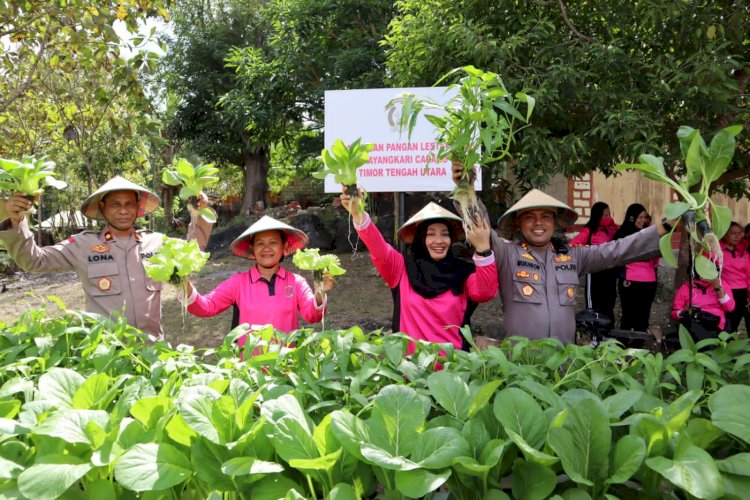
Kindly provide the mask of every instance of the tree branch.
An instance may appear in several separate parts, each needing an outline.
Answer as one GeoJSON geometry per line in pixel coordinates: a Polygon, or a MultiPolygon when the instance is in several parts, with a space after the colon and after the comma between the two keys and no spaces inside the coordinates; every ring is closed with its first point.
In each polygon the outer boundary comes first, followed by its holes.
{"type": "Polygon", "coordinates": [[[567,9],[563,0],[557,0],[562,14],[563,19],[565,23],[576,36],[585,41],[589,43],[594,43],[595,39],[587,36],[578,31],[572,23],[569,18],[568,14],[567,9]]]}
{"type": "Polygon", "coordinates": [[[44,37],[36,58],[29,71],[24,81],[20,85],[15,88],[8,98],[0,103],[0,113],[4,112],[8,107],[12,103],[26,92],[30,87],[33,79],[37,71],[38,66],[41,61],[48,42],[48,35],[44,37]]]}

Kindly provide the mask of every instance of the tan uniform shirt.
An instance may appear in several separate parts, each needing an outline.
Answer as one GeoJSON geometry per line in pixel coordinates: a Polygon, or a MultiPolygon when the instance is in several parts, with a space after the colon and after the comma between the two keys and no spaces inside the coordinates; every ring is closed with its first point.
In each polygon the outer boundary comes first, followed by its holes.
{"type": "MultiPolygon", "coordinates": [[[[99,231],[84,231],[52,246],[41,247],[37,245],[25,219],[13,230],[9,219],[0,224],[0,237],[14,261],[24,270],[29,272],[76,271],[83,286],[87,311],[107,316],[114,312],[124,314],[129,324],[156,336],[163,336],[161,325],[161,292],[163,284],[152,280],[146,275],[143,261],[158,252],[162,245],[163,234],[140,229],[129,238],[116,238],[107,227],[99,231]]],[[[206,246],[212,225],[199,217],[191,221],[188,232],[188,239],[196,238],[202,250],[206,246]]]]}
{"type": "Polygon", "coordinates": [[[556,338],[565,343],[575,343],[576,294],[579,284],[579,277],[585,274],[619,266],[656,255],[659,251],[658,227],[652,226],[627,237],[599,245],[568,248],[568,254],[557,254],[551,246],[543,251],[530,250],[524,242],[504,240],[492,232],[492,248],[495,254],[499,277],[499,288],[503,303],[504,315],[504,329],[507,336],[523,336],[531,339],[556,338]]]}

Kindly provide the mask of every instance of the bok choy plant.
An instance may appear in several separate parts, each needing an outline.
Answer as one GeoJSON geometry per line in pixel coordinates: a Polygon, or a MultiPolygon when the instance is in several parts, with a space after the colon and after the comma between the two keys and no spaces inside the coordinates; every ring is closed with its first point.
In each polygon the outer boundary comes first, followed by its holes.
{"type": "MultiPolygon", "coordinates": [[[[647,178],[667,185],[679,195],[682,200],[665,206],[665,216],[670,219],[677,219],[682,217],[685,231],[700,249],[693,258],[692,267],[703,279],[714,279],[719,275],[723,262],[723,254],[719,242],[730,226],[732,215],[731,210],[727,207],[716,204],[710,197],[714,183],[728,168],[734,156],[736,145],[735,137],[740,133],[743,127],[737,124],[720,130],[707,146],[699,131],[687,126],[681,126],[677,133],[686,173],[682,178],[674,180],[665,171],[663,158],[647,154],[641,155],[639,164],[617,164],[617,171],[638,170],[647,178]]],[[[660,246],[662,257],[674,268],[678,264],[670,246],[674,228],[668,234],[661,237],[660,246]]]]}
{"type": "Polygon", "coordinates": [[[369,162],[369,152],[374,148],[374,144],[368,143],[362,145],[360,137],[347,147],[341,139],[337,139],[329,149],[322,150],[320,158],[324,165],[323,170],[313,173],[313,177],[323,179],[329,175],[333,175],[335,183],[344,185],[352,197],[358,197],[358,192],[356,170],[369,162]]]}
{"type": "Polygon", "coordinates": [[[0,158],[0,189],[12,192],[21,192],[26,194],[28,198],[32,200],[43,191],[43,188],[48,186],[60,189],[67,187],[67,183],[54,177],[55,162],[36,158],[32,156],[28,156],[19,161],[0,158]]]}
{"type": "Polygon", "coordinates": [[[299,250],[293,255],[293,263],[302,270],[312,271],[316,288],[322,287],[324,273],[327,272],[332,276],[343,275],[347,271],[340,266],[340,259],[334,254],[320,255],[318,248],[309,249],[299,250]]]}
{"type": "Polygon", "coordinates": [[[391,100],[385,107],[390,110],[400,105],[401,109],[399,124],[401,131],[407,130],[410,139],[420,114],[435,126],[440,147],[436,156],[438,162],[445,159],[463,164],[463,172],[461,180],[452,193],[452,198],[460,205],[466,227],[474,227],[478,209],[473,184],[473,170],[475,163],[485,167],[494,164],[508,156],[515,133],[527,126],[535,105],[535,98],[522,92],[510,93],[497,73],[483,71],[470,65],[454,69],[441,77],[435,86],[459,73],[466,75],[447,88],[446,93],[455,92],[455,96],[443,103],[433,99],[406,93],[391,100]],[[522,103],[526,103],[526,114],[522,114],[518,109],[522,103]]]}
{"type": "MultiPolygon", "coordinates": [[[[164,169],[162,176],[162,181],[166,184],[172,186],[182,186],[179,193],[179,197],[195,207],[197,204],[197,198],[203,190],[204,186],[216,183],[220,178],[216,176],[218,170],[213,163],[206,164],[195,167],[185,158],[177,158],[173,163],[173,169],[164,169]]],[[[217,215],[215,211],[209,207],[205,207],[198,211],[199,215],[209,222],[215,223],[217,219],[217,215]]]]}

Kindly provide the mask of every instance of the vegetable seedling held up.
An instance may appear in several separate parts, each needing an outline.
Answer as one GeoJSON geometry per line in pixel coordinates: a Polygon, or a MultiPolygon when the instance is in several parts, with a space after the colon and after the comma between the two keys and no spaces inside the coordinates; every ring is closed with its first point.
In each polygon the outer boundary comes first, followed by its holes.
{"type": "MultiPolygon", "coordinates": [[[[148,258],[145,267],[146,274],[156,282],[168,282],[181,288],[186,295],[188,276],[201,270],[207,261],[210,254],[200,250],[197,240],[186,241],[182,239],[164,236],[162,246],[158,253],[148,258]]],[[[186,302],[183,306],[183,313],[186,314],[186,302]]]]}
{"type": "MultiPolygon", "coordinates": [[[[195,207],[197,206],[197,198],[203,190],[204,186],[216,183],[220,178],[216,176],[218,170],[213,163],[206,164],[195,167],[185,158],[177,158],[173,163],[173,169],[164,169],[162,176],[162,180],[165,184],[173,186],[182,186],[179,193],[179,197],[195,207]]],[[[215,211],[209,207],[205,207],[197,212],[202,217],[208,222],[215,223],[217,219],[217,215],[215,211]]]]}
{"type": "Polygon", "coordinates": [[[7,159],[0,159],[0,189],[12,192],[23,192],[29,200],[35,201],[38,195],[42,193],[44,187],[48,186],[60,189],[67,187],[67,183],[54,177],[55,162],[28,156],[19,161],[7,159]]]}
{"type": "Polygon", "coordinates": [[[337,139],[330,149],[323,149],[319,158],[324,164],[324,169],[312,174],[314,178],[323,179],[329,175],[333,175],[335,183],[344,185],[352,197],[358,197],[358,191],[356,170],[369,162],[369,152],[374,148],[374,144],[368,143],[362,145],[360,137],[347,147],[341,139],[337,139]]]}
{"type": "MultiPolygon", "coordinates": [[[[715,204],[711,199],[712,185],[728,168],[734,156],[736,145],[735,137],[742,131],[743,126],[735,125],[720,130],[707,146],[699,131],[687,126],[681,126],[677,133],[686,173],[682,178],[675,180],[668,176],[665,170],[663,158],[647,154],[641,155],[639,164],[618,164],[615,168],[619,171],[630,170],[640,170],[646,178],[665,184],[675,191],[682,200],[665,206],[665,216],[670,219],[683,218],[684,229],[693,241],[699,245],[700,249],[693,258],[692,266],[701,277],[708,280],[718,277],[723,263],[723,254],[719,242],[729,228],[732,217],[731,209],[715,204]]],[[[674,229],[660,239],[660,249],[665,261],[673,267],[677,267],[677,262],[670,246],[674,229]]]]}
{"type": "Polygon", "coordinates": [[[323,282],[323,276],[326,271],[332,276],[345,274],[346,270],[340,267],[340,259],[334,254],[320,255],[319,249],[315,248],[310,249],[298,250],[293,257],[293,263],[302,270],[312,271],[316,288],[322,288],[323,282]]]}
{"type": "Polygon", "coordinates": [[[438,80],[435,85],[459,73],[465,74],[458,82],[448,86],[446,93],[455,92],[455,96],[444,103],[410,93],[405,93],[390,101],[385,108],[390,109],[400,105],[401,109],[399,124],[401,131],[407,130],[410,139],[420,114],[436,127],[436,142],[441,145],[435,158],[439,162],[446,159],[463,164],[463,174],[461,180],[452,193],[452,198],[459,203],[466,227],[474,227],[478,208],[473,183],[474,164],[487,167],[503,159],[508,155],[515,133],[527,126],[535,105],[535,99],[522,91],[511,95],[498,74],[483,71],[472,66],[466,66],[450,71],[438,80]],[[519,111],[520,103],[526,103],[526,115],[519,111]]]}

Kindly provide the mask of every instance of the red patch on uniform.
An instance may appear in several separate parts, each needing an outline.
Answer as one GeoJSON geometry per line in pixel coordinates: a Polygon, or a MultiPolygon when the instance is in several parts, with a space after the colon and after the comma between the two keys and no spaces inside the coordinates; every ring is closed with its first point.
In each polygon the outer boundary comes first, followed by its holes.
{"type": "Polygon", "coordinates": [[[104,236],[105,241],[111,241],[113,239],[113,235],[109,232],[106,232],[104,236]]]}
{"type": "Polygon", "coordinates": [[[573,256],[567,255],[562,254],[564,255],[559,255],[553,258],[553,261],[557,263],[563,262],[567,262],[573,260],[573,256]]]}
{"type": "Polygon", "coordinates": [[[72,237],[69,237],[66,241],[69,243],[74,243],[76,241],[74,237],[70,236],[72,237]]]}
{"type": "Polygon", "coordinates": [[[107,246],[102,244],[98,244],[92,247],[91,247],[90,251],[94,253],[106,253],[110,252],[110,247],[107,246]]]}
{"type": "Polygon", "coordinates": [[[523,278],[528,278],[530,277],[530,273],[526,271],[517,271],[516,273],[516,277],[523,278]]]}
{"type": "Polygon", "coordinates": [[[112,282],[109,278],[105,277],[103,277],[98,280],[98,286],[101,291],[109,291],[111,288],[112,282]]]}

